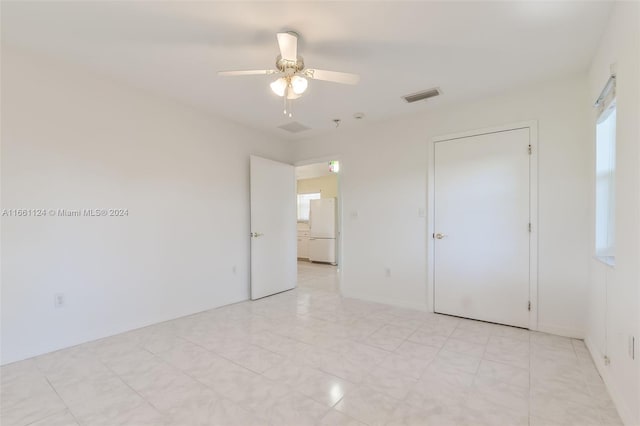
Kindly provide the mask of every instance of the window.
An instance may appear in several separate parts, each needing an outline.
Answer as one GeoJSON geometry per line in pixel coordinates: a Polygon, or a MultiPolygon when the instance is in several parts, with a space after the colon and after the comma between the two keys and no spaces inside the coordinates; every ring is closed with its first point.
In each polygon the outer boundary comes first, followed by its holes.
{"type": "Polygon", "coordinates": [[[310,205],[311,200],[321,199],[321,193],[309,193],[305,194],[297,194],[297,211],[298,221],[309,221],[310,205]]]}
{"type": "Polygon", "coordinates": [[[616,104],[614,98],[605,107],[601,107],[601,112],[597,121],[596,144],[596,184],[595,193],[596,197],[595,216],[595,255],[609,264],[613,264],[615,253],[615,195],[616,145],[616,104]]]}

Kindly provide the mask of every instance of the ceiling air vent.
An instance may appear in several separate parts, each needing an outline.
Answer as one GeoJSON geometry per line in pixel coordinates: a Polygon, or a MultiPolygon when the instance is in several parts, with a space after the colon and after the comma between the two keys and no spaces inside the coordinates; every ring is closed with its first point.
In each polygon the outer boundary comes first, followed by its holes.
{"type": "Polygon", "coordinates": [[[310,130],[310,128],[298,122],[294,121],[277,127],[279,128],[292,133],[297,133],[302,132],[308,130],[310,130]]]}
{"type": "Polygon", "coordinates": [[[442,93],[439,88],[433,88],[431,89],[403,96],[403,98],[407,103],[411,103],[427,99],[438,96],[442,93]]]}

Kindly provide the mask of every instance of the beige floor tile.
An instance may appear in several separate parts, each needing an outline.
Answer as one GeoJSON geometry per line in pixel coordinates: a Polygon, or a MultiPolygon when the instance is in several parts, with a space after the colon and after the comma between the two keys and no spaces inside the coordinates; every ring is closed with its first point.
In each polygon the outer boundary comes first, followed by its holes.
{"type": "Polygon", "coordinates": [[[338,402],[348,393],[357,387],[356,385],[343,379],[321,371],[306,377],[295,385],[295,389],[302,394],[316,401],[329,407],[333,407],[338,402]]]}
{"type": "Polygon", "coordinates": [[[207,375],[229,366],[229,361],[214,353],[202,347],[189,342],[184,342],[166,351],[160,352],[156,355],[165,362],[191,376],[195,377],[207,375]]]}
{"type": "Polygon", "coordinates": [[[28,426],[79,426],[78,422],[68,410],[58,413],[31,424],[28,426]]]}
{"type": "Polygon", "coordinates": [[[459,327],[454,331],[450,337],[455,339],[464,341],[475,344],[484,345],[488,343],[489,337],[491,334],[491,329],[471,330],[464,328],[459,327]]]}
{"type": "Polygon", "coordinates": [[[366,426],[359,421],[348,416],[336,410],[331,410],[318,422],[319,426],[366,426]]]}
{"type": "Polygon", "coordinates": [[[61,380],[57,383],[53,383],[55,390],[62,399],[70,408],[81,404],[85,401],[92,401],[107,398],[111,395],[124,394],[132,391],[117,375],[110,374],[101,374],[90,377],[75,379],[61,380]]]}
{"type": "Polygon", "coordinates": [[[371,426],[385,424],[399,403],[398,401],[367,386],[361,386],[347,394],[336,404],[335,409],[353,418],[371,426]]]}
{"type": "Polygon", "coordinates": [[[558,426],[621,425],[620,417],[583,341],[510,327],[340,297],[338,275],[334,267],[300,262],[299,288],[266,298],[234,304],[0,367],[1,426],[198,426],[409,425],[468,426],[501,425],[558,426]]]}
{"type": "Polygon", "coordinates": [[[449,352],[456,352],[471,357],[482,358],[485,350],[485,345],[483,344],[472,343],[472,342],[465,340],[461,340],[452,336],[447,341],[444,345],[442,349],[449,352]]]}
{"type": "Polygon", "coordinates": [[[229,400],[216,395],[206,394],[201,394],[186,401],[180,406],[171,411],[171,416],[172,426],[260,426],[269,424],[265,419],[260,419],[252,413],[239,405],[229,400]]]}
{"type": "Polygon", "coordinates": [[[463,424],[463,414],[462,407],[458,406],[428,405],[430,406],[416,406],[402,402],[394,411],[388,421],[386,426],[459,426],[463,424]]]}
{"type": "Polygon", "coordinates": [[[441,348],[447,340],[446,336],[439,335],[422,329],[418,329],[406,339],[412,342],[437,348],[441,348]]]}
{"type": "Polygon", "coordinates": [[[475,374],[478,370],[481,360],[480,358],[473,356],[469,356],[459,352],[448,351],[443,348],[430,365],[431,368],[445,370],[453,369],[462,371],[468,373],[475,374]]]}
{"type": "Polygon", "coordinates": [[[17,377],[10,381],[3,382],[1,395],[2,407],[0,411],[0,422],[3,426],[26,425],[57,413],[64,411],[66,407],[61,399],[50,385],[44,376],[37,371],[35,374],[27,374],[21,378],[17,377]]]}
{"type": "Polygon", "coordinates": [[[388,370],[395,374],[405,377],[415,379],[419,379],[432,361],[423,359],[409,357],[397,354],[391,354],[377,366],[388,370]]]}
{"type": "Polygon", "coordinates": [[[279,399],[269,406],[261,408],[258,412],[259,418],[268,420],[270,424],[274,425],[291,426],[313,426],[317,424],[324,415],[328,412],[330,408],[323,404],[321,404],[308,397],[297,392],[292,392],[279,399]]]}
{"type": "Polygon", "coordinates": [[[238,382],[233,386],[222,396],[233,401],[246,409],[255,413],[267,407],[271,406],[281,398],[291,392],[292,388],[283,384],[272,381],[262,376],[256,375],[245,381],[238,382]]]}
{"type": "Polygon", "coordinates": [[[374,333],[363,338],[359,341],[365,344],[370,346],[388,351],[393,351],[397,349],[404,341],[404,339],[392,336],[382,333],[378,332],[374,332],[374,333]]]}
{"type": "Polygon", "coordinates": [[[434,407],[438,406],[449,407],[456,407],[461,405],[470,394],[475,376],[460,370],[450,369],[444,370],[430,367],[425,372],[422,377],[412,388],[405,399],[406,402],[417,407],[434,407]]]}
{"type": "Polygon", "coordinates": [[[278,364],[283,362],[287,359],[279,354],[275,353],[254,345],[243,348],[242,350],[235,352],[228,352],[222,355],[222,356],[235,363],[259,374],[264,372],[278,364]]]}
{"type": "Polygon", "coordinates": [[[397,325],[391,324],[387,324],[380,328],[377,332],[381,334],[402,339],[405,339],[413,333],[417,327],[405,327],[397,325]]]}
{"type": "Polygon", "coordinates": [[[529,370],[524,369],[488,360],[481,360],[477,375],[484,378],[491,379],[522,387],[528,389],[530,385],[530,374],[529,370]]]}
{"type": "Polygon", "coordinates": [[[519,426],[529,426],[529,417],[528,410],[514,409],[503,404],[498,405],[490,401],[490,398],[486,398],[476,395],[472,395],[465,402],[462,412],[462,419],[461,424],[465,425],[492,426],[500,425],[519,426]]]}
{"type": "Polygon", "coordinates": [[[551,394],[539,394],[532,391],[531,400],[531,409],[530,414],[536,417],[557,423],[570,426],[588,426],[601,424],[600,411],[596,407],[583,405],[551,394]]]}
{"type": "Polygon", "coordinates": [[[398,347],[395,351],[399,355],[422,359],[425,360],[433,360],[439,352],[439,349],[432,346],[423,345],[409,341],[406,341],[398,347]]]}
{"type": "Polygon", "coordinates": [[[380,367],[376,367],[363,379],[362,384],[368,386],[373,389],[386,395],[402,401],[417,382],[418,380],[399,375],[389,370],[380,367]]]}
{"type": "Polygon", "coordinates": [[[485,350],[483,357],[485,359],[510,365],[518,368],[529,369],[530,365],[530,355],[529,342],[517,339],[499,336],[491,336],[485,350]]]}
{"type": "Polygon", "coordinates": [[[529,388],[518,386],[489,378],[476,376],[470,395],[475,401],[484,401],[491,405],[502,407],[505,409],[509,409],[518,414],[528,418],[529,408],[529,388]]]}

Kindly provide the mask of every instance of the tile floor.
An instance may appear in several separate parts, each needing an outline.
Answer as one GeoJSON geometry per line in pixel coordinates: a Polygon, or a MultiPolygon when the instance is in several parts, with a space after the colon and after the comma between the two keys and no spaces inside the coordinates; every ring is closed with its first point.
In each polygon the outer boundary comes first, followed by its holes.
{"type": "Polygon", "coordinates": [[[300,288],[254,302],[244,302],[126,333],[2,367],[2,405],[0,423],[4,426],[125,425],[129,426],[270,425],[562,425],[617,425],[622,424],[582,341],[478,322],[342,298],[337,293],[337,275],[333,267],[300,262],[300,288]]]}

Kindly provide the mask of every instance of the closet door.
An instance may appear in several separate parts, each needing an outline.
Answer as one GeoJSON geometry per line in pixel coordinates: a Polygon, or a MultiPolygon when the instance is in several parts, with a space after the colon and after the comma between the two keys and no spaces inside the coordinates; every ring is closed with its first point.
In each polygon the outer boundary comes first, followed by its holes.
{"type": "Polygon", "coordinates": [[[530,128],[517,129],[435,142],[435,224],[434,305],[436,312],[521,327],[529,328],[530,250],[530,128]]]}

